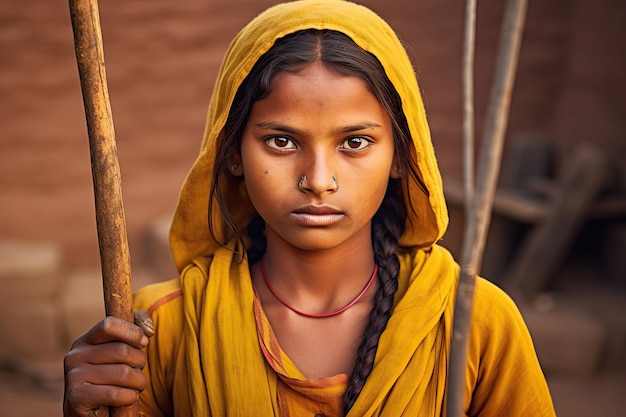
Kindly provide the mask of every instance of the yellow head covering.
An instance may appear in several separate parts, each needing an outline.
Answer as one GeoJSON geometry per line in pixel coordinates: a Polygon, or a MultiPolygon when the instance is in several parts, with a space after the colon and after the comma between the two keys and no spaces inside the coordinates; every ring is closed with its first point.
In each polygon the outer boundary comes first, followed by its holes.
{"type": "MultiPolygon", "coordinates": [[[[209,196],[218,141],[237,90],[256,62],[279,38],[294,32],[307,29],[327,29],[343,32],[361,47],[378,58],[401,98],[403,108],[414,144],[416,164],[429,195],[425,194],[415,182],[411,181],[405,201],[411,200],[415,212],[410,211],[406,230],[400,241],[402,247],[430,247],[442,237],[448,222],[440,175],[435,158],[423,105],[412,65],[400,41],[387,23],[369,9],[350,2],[337,0],[301,0],[272,7],[260,15],[244,28],[232,42],[222,65],[210,104],[201,152],[183,185],[170,232],[170,243],[176,265],[180,271],[195,257],[212,255],[219,246],[225,244],[231,237],[220,213],[214,213],[214,222],[219,242],[215,242],[209,233],[208,220],[209,196]]],[[[230,204],[231,214],[242,231],[255,212],[244,191],[236,205],[230,204]]],[[[231,179],[227,187],[240,186],[231,179]]]]}
{"type": "MultiPolygon", "coordinates": [[[[378,58],[400,96],[414,146],[412,154],[427,193],[411,178],[407,188],[412,208],[400,245],[405,248],[422,247],[430,250],[399,251],[400,271],[393,312],[380,338],[373,369],[348,416],[440,416],[443,412],[454,297],[459,268],[447,251],[436,244],[448,224],[440,177],[433,151],[423,105],[412,66],[400,42],[387,24],[369,9],[341,0],[302,0],[273,7],[259,16],[240,32],[233,42],[223,63],[210,106],[202,150],[183,187],[171,231],[171,244],[176,264],[181,271],[180,288],[181,297],[164,304],[158,292],[172,289],[158,285],[140,292],[135,307],[141,310],[158,306],[152,315],[158,328],[148,350],[149,388],[142,393],[142,405],[145,415],[158,415],[162,404],[175,410],[176,415],[246,416],[286,414],[284,407],[290,404],[308,409],[312,401],[304,396],[292,401],[280,399],[277,375],[261,352],[254,310],[254,294],[247,260],[238,263],[233,251],[234,245],[220,213],[215,213],[214,221],[217,243],[210,235],[208,225],[209,196],[218,142],[236,91],[259,58],[282,36],[304,29],[328,29],[342,32],[378,58]]],[[[466,377],[466,415],[497,416],[554,415],[547,388],[535,357],[531,339],[514,304],[494,286],[479,278],[477,282],[466,377]]],[[[241,181],[229,175],[223,175],[233,218],[242,230],[254,213],[241,181]]],[[[294,387],[304,379],[293,370],[286,373],[294,387]]]]}

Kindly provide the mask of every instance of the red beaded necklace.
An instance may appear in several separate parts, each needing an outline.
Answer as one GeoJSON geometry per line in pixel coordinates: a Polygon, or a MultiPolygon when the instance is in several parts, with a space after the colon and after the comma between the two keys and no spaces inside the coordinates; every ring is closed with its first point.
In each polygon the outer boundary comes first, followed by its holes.
{"type": "Polygon", "coordinates": [[[261,272],[266,285],[275,298],[285,306],[297,314],[305,317],[316,318],[323,318],[335,316],[345,311],[357,303],[365,294],[372,284],[376,276],[378,269],[378,265],[375,264],[372,275],[365,287],[349,304],[338,310],[333,312],[322,314],[311,314],[303,312],[289,305],[277,294],[271,285],[266,275],[264,264],[264,258],[262,258],[260,262],[261,272]]]}

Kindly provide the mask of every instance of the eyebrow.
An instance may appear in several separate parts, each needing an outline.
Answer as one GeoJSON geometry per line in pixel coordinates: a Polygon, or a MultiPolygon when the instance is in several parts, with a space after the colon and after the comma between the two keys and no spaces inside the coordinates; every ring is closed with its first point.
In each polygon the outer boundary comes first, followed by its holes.
{"type": "MultiPolygon", "coordinates": [[[[269,121],[265,122],[260,122],[255,124],[255,126],[265,129],[269,129],[274,130],[292,133],[297,133],[300,131],[293,127],[274,122],[269,121]]],[[[359,124],[347,126],[340,129],[339,128],[339,132],[344,133],[357,131],[369,129],[377,129],[383,127],[379,124],[374,122],[364,122],[359,124]]]]}
{"type": "Polygon", "coordinates": [[[266,122],[260,122],[253,125],[264,129],[281,131],[286,132],[294,133],[298,133],[298,130],[292,127],[285,125],[280,124],[275,122],[268,121],[266,122]]]}
{"type": "Polygon", "coordinates": [[[360,124],[349,126],[343,127],[345,128],[340,129],[340,132],[344,133],[362,130],[371,129],[377,129],[383,127],[379,124],[374,122],[365,122],[360,124]]]}

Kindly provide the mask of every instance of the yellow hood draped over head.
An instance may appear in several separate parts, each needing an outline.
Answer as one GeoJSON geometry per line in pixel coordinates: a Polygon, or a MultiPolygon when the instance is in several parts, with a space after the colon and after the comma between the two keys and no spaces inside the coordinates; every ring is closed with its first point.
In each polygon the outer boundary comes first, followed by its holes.
{"type": "MultiPolygon", "coordinates": [[[[414,158],[428,195],[412,179],[405,200],[410,200],[414,210],[410,210],[406,230],[400,241],[401,247],[430,247],[442,237],[448,221],[441,180],[432,145],[423,104],[412,65],[400,41],[389,25],[369,9],[347,1],[331,0],[302,0],[276,6],[265,11],[244,28],[233,41],[222,64],[210,104],[201,152],[183,185],[170,232],[170,242],[175,262],[179,272],[196,257],[212,255],[221,246],[226,244],[232,237],[219,210],[215,210],[213,217],[217,242],[210,235],[208,223],[209,195],[218,143],[237,90],[260,56],[269,50],[277,39],[294,32],[307,29],[327,29],[342,32],[354,40],[359,46],[377,57],[401,98],[403,108],[414,144],[414,158]]],[[[241,180],[224,175],[222,186],[232,191],[228,209],[242,231],[255,213],[246,193],[241,180]]]]}
{"type": "MultiPolygon", "coordinates": [[[[459,268],[447,251],[436,243],[445,231],[448,221],[441,180],[434,154],[424,110],[413,68],[403,47],[391,28],[371,10],[346,1],[334,0],[303,0],[274,6],[256,18],[237,35],[225,57],[211,101],[201,152],[184,184],[170,233],[172,250],[181,280],[147,287],[135,296],[135,308],[150,311],[157,330],[148,347],[148,387],[141,396],[142,415],[238,417],[280,415],[342,414],[321,409],[315,398],[346,388],[320,385],[318,380],[307,380],[276,346],[266,348],[269,323],[263,316],[254,292],[248,262],[233,251],[236,244],[219,210],[213,213],[215,241],[208,230],[209,197],[220,139],[236,91],[261,56],[282,36],[305,29],[327,29],[342,32],[378,58],[400,96],[414,146],[411,153],[425,189],[412,178],[404,189],[412,209],[398,251],[400,270],[392,314],[379,340],[373,369],[348,415],[361,417],[438,416],[443,413],[454,300],[459,268]],[[264,354],[263,347],[278,354],[280,368],[264,354]]],[[[477,280],[466,377],[466,408],[468,415],[495,416],[552,415],[548,392],[527,331],[512,302],[489,283],[477,280]]],[[[241,231],[255,214],[242,179],[226,174],[220,176],[230,214],[241,231]]]]}

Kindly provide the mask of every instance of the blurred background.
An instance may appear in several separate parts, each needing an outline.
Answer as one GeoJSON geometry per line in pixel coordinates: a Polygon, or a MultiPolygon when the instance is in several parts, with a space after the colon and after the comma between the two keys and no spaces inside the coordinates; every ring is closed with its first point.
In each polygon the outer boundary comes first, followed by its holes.
{"type": "MultiPolygon", "coordinates": [[[[620,0],[530,0],[513,100],[501,177],[482,274],[512,293],[528,323],[561,417],[622,415],[626,402],[626,79],[626,3],[620,0]]],[[[87,134],[67,2],[61,0],[5,1],[0,2],[0,416],[61,416],[62,358],[73,340],[104,316],[87,134]]],[[[219,65],[231,39],[254,16],[277,1],[263,0],[153,0],[149,2],[108,1],[100,4],[109,90],[115,124],[135,287],[176,276],[167,248],[167,230],[181,184],[199,149],[208,103],[219,65]]],[[[463,224],[461,192],[461,86],[464,3],[454,0],[362,0],[391,24],[405,43],[420,82],[449,203],[451,226],[442,243],[459,258],[463,224]]],[[[478,2],[476,66],[476,125],[479,139],[492,79],[504,1],[484,0],[478,2]]]]}

